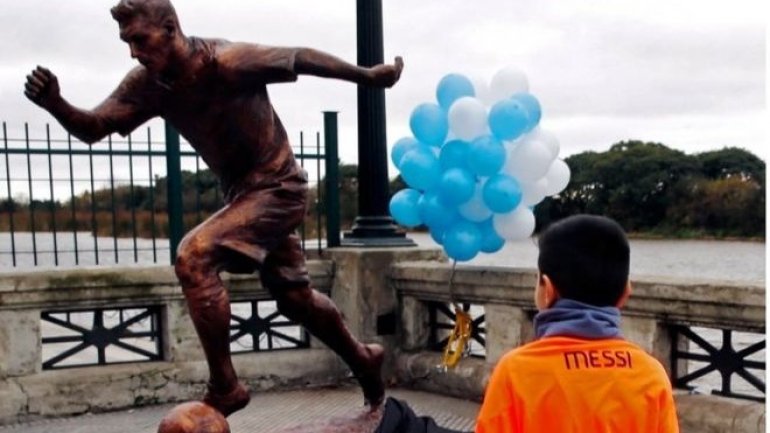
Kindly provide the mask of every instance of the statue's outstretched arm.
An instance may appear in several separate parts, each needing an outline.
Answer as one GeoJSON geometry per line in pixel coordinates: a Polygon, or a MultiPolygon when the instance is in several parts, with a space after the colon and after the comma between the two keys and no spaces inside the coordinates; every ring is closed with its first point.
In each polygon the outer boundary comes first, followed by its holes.
{"type": "Polygon", "coordinates": [[[294,67],[297,74],[305,74],[328,78],[340,79],[357,83],[362,85],[378,87],[391,87],[399,80],[403,67],[403,61],[401,57],[396,57],[393,64],[380,64],[367,68],[354,65],[327,53],[309,48],[299,48],[296,54],[294,67]]]}

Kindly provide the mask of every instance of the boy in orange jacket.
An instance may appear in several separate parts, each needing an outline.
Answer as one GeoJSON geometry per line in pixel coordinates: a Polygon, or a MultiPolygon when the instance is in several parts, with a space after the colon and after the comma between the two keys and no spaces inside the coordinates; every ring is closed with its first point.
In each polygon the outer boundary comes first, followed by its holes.
{"type": "Polygon", "coordinates": [[[537,340],[509,352],[499,361],[489,381],[477,422],[476,433],[671,433],[679,431],[670,381],[661,364],[637,346],[623,339],[620,332],[620,310],[631,293],[629,278],[629,246],[624,231],[616,222],[600,216],[578,215],[557,222],[543,232],[539,239],[538,281],[535,291],[535,302],[539,311],[534,322],[537,340]]]}

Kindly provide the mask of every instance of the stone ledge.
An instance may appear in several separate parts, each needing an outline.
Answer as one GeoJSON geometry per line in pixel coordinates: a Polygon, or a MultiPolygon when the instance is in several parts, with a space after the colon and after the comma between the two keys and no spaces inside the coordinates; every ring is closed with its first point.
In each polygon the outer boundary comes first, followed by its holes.
{"type": "MultiPolygon", "coordinates": [[[[125,267],[121,268],[109,267],[46,271],[8,274],[0,274],[0,309],[19,309],[79,307],[113,307],[169,300],[184,299],[172,266],[155,266],[153,267],[125,267]]],[[[257,274],[243,275],[223,274],[223,278],[228,285],[233,298],[270,299],[270,294],[262,288],[257,274]]],[[[334,263],[328,260],[307,262],[308,271],[315,287],[322,291],[329,291],[334,277],[334,263]]]]}
{"type": "MultiPolygon", "coordinates": [[[[668,322],[764,333],[765,328],[765,289],[762,285],[737,283],[713,280],[685,280],[669,278],[641,278],[632,280],[634,290],[624,312],[630,315],[661,318],[668,322]]],[[[525,308],[533,308],[532,294],[536,279],[535,269],[462,266],[455,273],[452,295],[457,299],[478,304],[499,304],[519,306],[525,308]]],[[[398,263],[390,268],[391,283],[400,294],[417,298],[421,300],[450,301],[450,294],[447,289],[451,271],[451,264],[424,261],[398,263]]]]}

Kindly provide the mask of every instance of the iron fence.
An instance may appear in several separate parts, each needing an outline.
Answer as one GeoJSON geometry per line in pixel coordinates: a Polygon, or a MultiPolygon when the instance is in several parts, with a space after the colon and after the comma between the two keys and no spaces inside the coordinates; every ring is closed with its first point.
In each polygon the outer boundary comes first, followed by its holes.
{"type": "MultiPolygon", "coordinates": [[[[53,138],[50,126],[31,134],[28,123],[14,132],[3,121],[0,148],[0,269],[35,267],[122,264],[173,264],[177,245],[185,233],[223,205],[218,182],[189,144],[182,141],[174,129],[165,124],[165,140],[160,140],[149,126],[124,138],[109,137],[89,147],[65,133],[64,138],[53,138]]],[[[324,245],[339,245],[339,205],[336,112],[324,114],[324,137],[319,133],[309,136],[300,132],[293,150],[298,161],[309,174],[310,184],[308,213],[300,229],[304,250],[320,252],[324,245]]]]}

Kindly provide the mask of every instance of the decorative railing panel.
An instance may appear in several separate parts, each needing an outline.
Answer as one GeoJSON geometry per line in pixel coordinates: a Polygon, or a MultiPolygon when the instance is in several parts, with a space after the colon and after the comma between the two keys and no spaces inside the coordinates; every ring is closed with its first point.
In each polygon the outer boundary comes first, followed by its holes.
{"type": "Polygon", "coordinates": [[[697,391],[699,387],[707,387],[715,382],[720,385],[711,391],[712,394],[761,401],[765,400],[765,373],[766,369],[765,354],[766,339],[764,335],[752,333],[739,332],[728,329],[711,329],[699,327],[672,326],[672,372],[674,384],[677,388],[683,388],[697,391]]]}
{"type": "Polygon", "coordinates": [[[230,337],[232,353],[239,353],[269,351],[308,348],[310,344],[308,333],[299,325],[289,320],[278,312],[275,301],[259,301],[255,300],[246,302],[232,302],[231,333],[230,337]]]}
{"type": "MultiPolygon", "coordinates": [[[[434,302],[427,302],[429,314],[429,346],[431,350],[438,351],[443,351],[447,344],[451,333],[455,326],[455,314],[453,305],[450,303],[434,302]]],[[[467,303],[458,304],[464,311],[469,313],[472,319],[471,330],[471,337],[466,348],[468,355],[473,357],[482,358],[486,357],[485,322],[484,306],[474,305],[467,303]]]]}
{"type": "Polygon", "coordinates": [[[161,308],[157,306],[108,309],[54,311],[46,311],[41,314],[42,326],[42,365],[44,370],[49,369],[103,365],[120,363],[157,361],[163,359],[163,332],[159,329],[161,308]]]}

